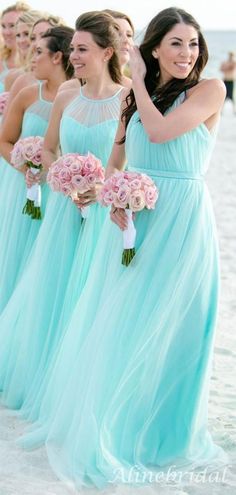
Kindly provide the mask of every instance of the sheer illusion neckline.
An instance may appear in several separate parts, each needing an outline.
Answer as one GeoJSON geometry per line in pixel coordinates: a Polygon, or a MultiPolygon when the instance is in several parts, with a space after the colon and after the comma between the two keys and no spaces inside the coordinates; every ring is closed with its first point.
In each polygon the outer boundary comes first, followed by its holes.
{"type": "Polygon", "coordinates": [[[90,98],[88,97],[83,94],[82,87],[80,87],[80,96],[85,100],[93,102],[94,103],[98,102],[97,103],[109,101],[115,98],[120,94],[123,89],[123,87],[122,87],[115,93],[111,96],[106,98],[94,99],[96,98],[90,98]]]}

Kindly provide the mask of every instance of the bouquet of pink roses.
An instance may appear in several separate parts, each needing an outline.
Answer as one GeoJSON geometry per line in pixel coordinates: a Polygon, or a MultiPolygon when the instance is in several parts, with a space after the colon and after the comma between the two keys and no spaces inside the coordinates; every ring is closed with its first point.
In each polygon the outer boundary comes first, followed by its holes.
{"type": "MultiPolygon", "coordinates": [[[[31,136],[33,137],[22,138],[18,140],[15,144],[11,153],[11,161],[12,165],[16,168],[21,168],[25,165],[29,168],[34,175],[37,175],[40,171],[42,169],[41,158],[43,143],[43,138],[39,136],[31,136]]],[[[22,211],[22,213],[30,215],[34,219],[41,219],[41,188],[40,184],[35,184],[27,189],[27,198],[26,203],[22,211]]]]}
{"type": "Polygon", "coordinates": [[[128,227],[123,233],[123,244],[124,248],[122,256],[122,264],[128,266],[135,254],[135,245],[136,231],[133,220],[133,213],[140,211],[145,208],[150,209],[154,209],[158,196],[158,190],[152,179],[143,173],[138,173],[130,171],[125,171],[116,173],[106,180],[104,185],[100,193],[100,203],[104,206],[110,206],[112,205],[117,208],[125,209],[128,219],[128,227]]]}
{"type": "Polygon", "coordinates": [[[4,111],[8,100],[9,94],[9,92],[4,92],[0,94],[0,115],[2,115],[4,111]]]}
{"type": "MultiPolygon", "coordinates": [[[[81,194],[93,188],[98,183],[104,182],[105,175],[104,174],[104,169],[100,160],[90,153],[85,156],[77,153],[67,153],[56,160],[56,161],[52,163],[47,176],[47,181],[53,191],[60,192],[67,196],[73,198],[77,197],[77,193],[81,194]]],[[[81,212],[82,218],[87,218],[88,207],[82,207],[81,212]]]]}

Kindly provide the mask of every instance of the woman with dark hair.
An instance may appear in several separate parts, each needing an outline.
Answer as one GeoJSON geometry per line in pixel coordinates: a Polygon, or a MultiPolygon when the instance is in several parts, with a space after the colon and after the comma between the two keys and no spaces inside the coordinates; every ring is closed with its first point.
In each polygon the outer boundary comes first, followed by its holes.
{"type": "MultiPolygon", "coordinates": [[[[0,320],[0,328],[4,330],[0,336],[0,387],[3,391],[3,400],[6,405],[18,409],[23,405],[23,412],[26,408],[24,402],[27,396],[31,397],[38,392],[38,384],[44,375],[56,345],[64,328],[59,323],[71,271],[74,269],[72,277],[76,277],[77,283],[81,289],[85,282],[91,259],[107,212],[97,204],[92,205],[88,217],[82,227],[80,211],[71,199],[58,193],[51,192],[41,229],[24,273],[0,320]],[[76,253],[80,271],[73,264],[76,253]]],[[[70,49],[70,60],[74,67],[75,76],[87,80],[83,87],[61,92],[55,100],[45,141],[43,163],[45,172],[57,158],[60,150],[62,155],[68,153],[79,153],[86,156],[89,151],[100,159],[105,167],[110,154],[118,125],[123,87],[120,85],[121,76],[117,52],[118,48],[117,30],[113,18],[108,14],[101,12],[88,12],[80,16],[76,22],[76,30],[72,39],[70,49]]],[[[96,202],[97,192],[95,188],[87,193],[89,202],[96,202]]],[[[67,301],[70,310],[74,303],[74,294],[69,294],[67,301]]],[[[27,179],[30,186],[33,182],[34,178],[27,173],[27,179]]]]}
{"type": "Polygon", "coordinates": [[[133,88],[128,94],[107,171],[108,175],[124,168],[126,157],[129,169],[148,174],[156,183],[160,192],[156,209],[151,211],[144,210],[136,214],[135,222],[137,229],[136,254],[128,268],[121,265],[122,238],[121,231],[127,226],[126,211],[112,207],[111,218],[121,228],[105,223],[84,290],[75,308],[64,338],[60,343],[54,365],[44,391],[39,419],[34,431],[25,439],[27,445],[35,443],[43,431],[50,463],[60,479],[72,479],[76,486],[93,485],[100,487],[107,483],[148,483],[162,472],[163,478],[171,465],[183,473],[198,466],[219,465],[225,461],[224,452],[214,444],[207,428],[207,406],[218,292],[218,256],[214,217],[204,177],[214,144],[219,117],[225,95],[223,83],[217,79],[201,80],[201,73],[207,61],[207,47],[199,27],[193,17],[181,9],[169,8],[159,13],[149,24],[140,50],[135,47],[130,49],[133,88]]]}
{"type": "MultiPolygon", "coordinates": [[[[32,60],[34,75],[37,79],[42,81],[21,90],[11,103],[4,121],[0,138],[0,149],[2,156],[6,161],[1,160],[1,169],[4,170],[3,180],[0,186],[1,191],[0,210],[0,269],[1,273],[0,284],[0,313],[8,301],[25,264],[41,224],[40,220],[34,221],[29,217],[22,214],[26,193],[25,176],[26,170],[14,169],[10,163],[11,159],[10,154],[17,139],[32,136],[44,136],[47,128],[53,101],[56,97],[57,91],[61,83],[72,76],[74,67],[69,63],[70,49],[70,44],[74,30],[68,27],[55,27],[48,31],[36,46],[32,60]]],[[[45,209],[46,199],[48,195],[48,188],[43,185],[43,215],[45,209]]]]}

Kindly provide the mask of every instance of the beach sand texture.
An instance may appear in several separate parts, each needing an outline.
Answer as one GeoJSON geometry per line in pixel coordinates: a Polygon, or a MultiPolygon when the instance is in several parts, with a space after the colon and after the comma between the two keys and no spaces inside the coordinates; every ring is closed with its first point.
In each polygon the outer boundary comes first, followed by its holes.
{"type": "MultiPolygon", "coordinates": [[[[209,406],[209,426],[215,440],[227,451],[231,458],[231,465],[219,477],[217,482],[206,476],[204,482],[197,480],[187,480],[181,487],[153,485],[146,488],[133,489],[128,487],[108,489],[104,493],[111,495],[170,495],[236,495],[236,387],[235,373],[236,363],[236,338],[235,334],[236,324],[236,116],[233,116],[230,106],[226,103],[218,135],[217,143],[212,159],[207,181],[213,199],[219,234],[220,244],[222,279],[222,289],[218,325],[215,346],[214,363],[209,406]]],[[[58,481],[48,465],[44,449],[40,449],[33,452],[25,452],[15,445],[15,440],[22,432],[25,424],[7,410],[1,407],[0,412],[0,495],[69,495],[77,492],[58,481]]],[[[90,495],[99,493],[95,490],[87,490],[78,493],[90,495]]]]}

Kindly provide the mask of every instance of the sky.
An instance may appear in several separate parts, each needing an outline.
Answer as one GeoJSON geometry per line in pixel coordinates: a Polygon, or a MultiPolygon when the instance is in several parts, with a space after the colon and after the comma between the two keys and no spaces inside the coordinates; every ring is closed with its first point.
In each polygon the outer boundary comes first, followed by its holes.
{"type": "MultiPolygon", "coordinates": [[[[92,10],[97,10],[109,8],[125,12],[130,16],[137,30],[144,29],[148,23],[160,10],[174,5],[185,9],[193,15],[204,30],[210,29],[213,30],[236,30],[236,0],[181,0],[177,1],[159,0],[86,0],[85,2],[82,0],[28,0],[29,5],[36,9],[48,11],[52,14],[59,15],[64,18],[67,23],[73,27],[75,20],[82,12],[92,10]]],[[[0,0],[0,7],[1,11],[16,0],[0,0]]]]}

